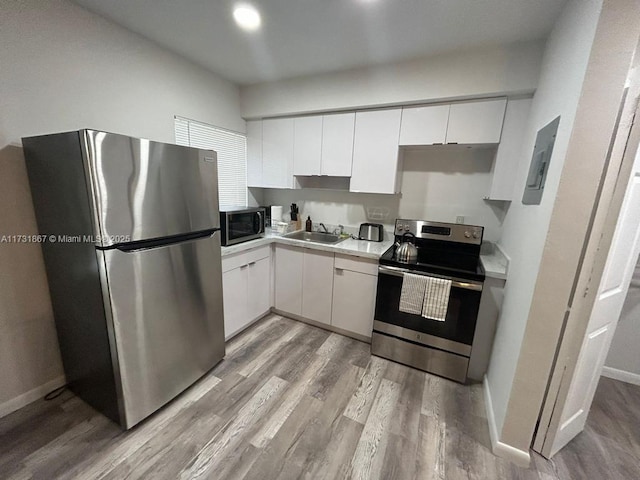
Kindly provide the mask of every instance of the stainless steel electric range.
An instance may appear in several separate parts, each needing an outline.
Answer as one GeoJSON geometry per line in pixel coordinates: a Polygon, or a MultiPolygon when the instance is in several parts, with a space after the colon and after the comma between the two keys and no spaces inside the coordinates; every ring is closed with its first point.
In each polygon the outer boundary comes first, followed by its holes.
{"type": "Polygon", "coordinates": [[[480,260],[480,249],[484,230],[481,226],[398,219],[395,225],[395,243],[380,258],[372,343],[373,354],[463,383],[467,382],[467,373],[485,275],[480,260]],[[432,284],[446,287],[444,300],[441,299],[441,315],[431,315],[426,306],[432,284]],[[420,311],[422,298],[418,292],[417,310],[407,313],[404,302],[410,292],[416,299],[416,285],[423,288],[425,310],[420,311]],[[418,252],[407,260],[404,249],[399,249],[402,241],[412,241],[418,252]]]}

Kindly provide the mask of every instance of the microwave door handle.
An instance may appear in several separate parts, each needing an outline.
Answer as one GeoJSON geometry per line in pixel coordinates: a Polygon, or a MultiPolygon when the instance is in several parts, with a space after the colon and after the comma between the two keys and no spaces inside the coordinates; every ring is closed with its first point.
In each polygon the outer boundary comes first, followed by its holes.
{"type": "Polygon", "coordinates": [[[264,233],[264,228],[263,217],[262,212],[258,211],[256,214],[258,219],[258,223],[257,234],[264,233]]]}

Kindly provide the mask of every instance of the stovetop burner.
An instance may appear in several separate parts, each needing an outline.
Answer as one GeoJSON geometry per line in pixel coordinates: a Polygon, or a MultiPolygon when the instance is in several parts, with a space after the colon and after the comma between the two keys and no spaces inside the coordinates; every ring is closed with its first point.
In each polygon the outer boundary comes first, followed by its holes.
{"type": "Polygon", "coordinates": [[[468,278],[482,281],[485,277],[485,272],[483,267],[479,258],[467,257],[443,257],[427,259],[421,258],[421,249],[418,250],[418,261],[414,263],[399,262],[395,257],[396,246],[392,246],[380,257],[379,264],[384,265],[391,266],[428,273],[433,273],[446,276],[453,276],[461,278],[468,278]]]}
{"type": "Polygon", "coordinates": [[[390,247],[381,257],[379,263],[383,265],[391,266],[428,273],[484,281],[485,273],[480,260],[480,246],[482,242],[483,227],[469,225],[398,219],[396,223],[395,236],[396,244],[390,247]],[[396,257],[397,246],[404,241],[412,241],[416,247],[418,252],[417,262],[412,263],[399,262],[396,257]],[[410,236],[402,237],[410,232],[414,237],[410,236]]]}

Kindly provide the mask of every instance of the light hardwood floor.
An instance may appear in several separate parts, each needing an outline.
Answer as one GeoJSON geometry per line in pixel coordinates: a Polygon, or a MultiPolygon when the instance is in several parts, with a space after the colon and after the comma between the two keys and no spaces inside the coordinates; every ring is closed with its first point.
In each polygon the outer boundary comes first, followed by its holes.
{"type": "Polygon", "coordinates": [[[522,469],[491,454],[481,385],[465,386],[369,355],[369,345],[282,317],[270,316],[228,343],[226,359],[189,390],[134,429],[124,432],[68,392],[52,402],[39,401],[0,420],[0,478],[58,478],[249,479],[329,479],[346,478],[369,479],[497,479],[618,478],[589,476],[606,461],[619,462],[606,468],[608,475],[617,475],[615,468],[629,468],[628,457],[638,458],[638,430],[629,424],[622,430],[635,444],[629,451],[610,450],[604,439],[609,439],[618,428],[606,420],[608,406],[604,403],[596,416],[605,416],[598,430],[588,427],[571,448],[550,462],[534,454],[530,469],[522,469]]]}

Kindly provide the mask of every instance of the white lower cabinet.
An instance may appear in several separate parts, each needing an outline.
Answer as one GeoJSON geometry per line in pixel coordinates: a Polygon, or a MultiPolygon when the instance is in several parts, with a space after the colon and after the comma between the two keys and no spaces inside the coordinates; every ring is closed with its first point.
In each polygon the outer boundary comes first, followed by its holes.
{"type": "Polygon", "coordinates": [[[270,258],[271,246],[266,246],[231,256],[222,258],[222,268],[225,340],[229,339],[244,329],[255,320],[268,312],[271,306],[270,283],[271,275],[270,258]]]}
{"type": "Polygon", "coordinates": [[[304,252],[302,248],[282,245],[278,245],[275,254],[275,308],[283,312],[299,315],[302,315],[302,287],[303,265],[303,256],[304,252]]]}
{"type": "Polygon", "coordinates": [[[276,252],[275,308],[283,312],[298,315],[321,323],[330,324],[331,318],[332,287],[333,281],[333,253],[330,253],[297,247],[277,245],[276,252]]]}
{"type": "Polygon", "coordinates": [[[249,263],[248,268],[248,291],[249,293],[247,305],[249,318],[254,319],[269,311],[271,306],[271,297],[270,292],[271,278],[270,258],[266,257],[249,263]]]}
{"type": "Polygon", "coordinates": [[[334,254],[326,252],[306,249],[303,256],[302,303],[302,316],[315,321],[329,325],[331,324],[331,317],[333,286],[334,254]]]}
{"type": "Polygon", "coordinates": [[[359,338],[371,338],[376,294],[378,261],[371,259],[365,259],[343,254],[337,254],[306,248],[283,245],[277,245],[275,253],[275,308],[281,312],[291,314],[336,328],[346,334],[352,333],[359,338]]]}
{"type": "Polygon", "coordinates": [[[225,339],[227,340],[242,329],[248,321],[248,311],[247,307],[248,293],[248,266],[244,266],[238,267],[223,273],[222,277],[223,281],[224,326],[225,330],[225,339]]]}
{"type": "Polygon", "coordinates": [[[336,255],[333,288],[332,311],[332,326],[348,332],[352,332],[370,339],[372,332],[377,286],[377,262],[364,259],[343,259],[342,256],[336,255]]]}

